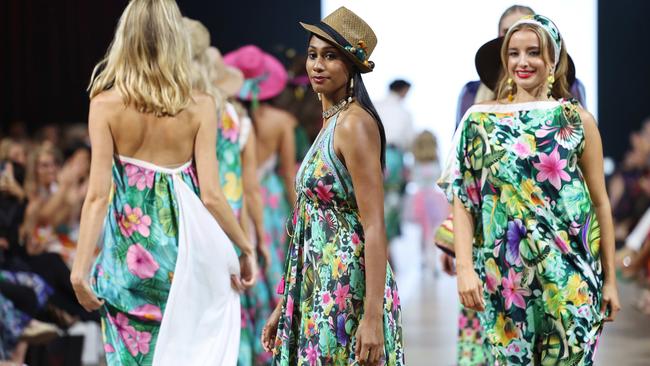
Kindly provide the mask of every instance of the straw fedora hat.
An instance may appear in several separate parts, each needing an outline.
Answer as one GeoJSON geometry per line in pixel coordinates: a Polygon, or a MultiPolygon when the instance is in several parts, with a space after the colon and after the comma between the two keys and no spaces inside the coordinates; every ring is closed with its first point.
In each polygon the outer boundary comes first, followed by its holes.
{"type": "MultiPolygon", "coordinates": [[[[475,58],[475,66],[480,78],[481,82],[493,91],[496,91],[497,85],[502,74],[501,49],[505,37],[502,36],[494,39],[482,45],[477,52],[475,58]]],[[[569,86],[572,86],[576,79],[576,74],[575,65],[571,57],[568,55],[568,60],[567,81],[569,86]]]]}
{"type": "Polygon", "coordinates": [[[221,53],[216,47],[209,47],[206,52],[214,68],[216,76],[212,83],[228,97],[236,96],[244,82],[244,75],[239,69],[225,64],[221,53]]]}
{"type": "Polygon", "coordinates": [[[314,24],[308,24],[300,22],[301,26],[313,34],[331,43],[342,51],[355,65],[359,69],[361,73],[371,72],[376,64],[368,59],[377,45],[377,38],[371,27],[361,18],[353,12],[343,6],[336,10],[324,18],[320,23],[314,24]]]}

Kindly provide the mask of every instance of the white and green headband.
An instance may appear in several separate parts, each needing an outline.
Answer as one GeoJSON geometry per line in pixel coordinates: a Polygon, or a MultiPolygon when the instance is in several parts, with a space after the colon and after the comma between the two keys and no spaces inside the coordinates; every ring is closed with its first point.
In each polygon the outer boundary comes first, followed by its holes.
{"type": "Polygon", "coordinates": [[[538,26],[544,30],[551,38],[554,49],[554,65],[557,66],[559,62],[560,57],[560,53],[562,46],[562,39],[558,29],[554,23],[548,18],[544,16],[535,14],[536,15],[528,15],[522,18],[510,27],[507,34],[509,34],[513,28],[521,24],[530,24],[538,26]]]}

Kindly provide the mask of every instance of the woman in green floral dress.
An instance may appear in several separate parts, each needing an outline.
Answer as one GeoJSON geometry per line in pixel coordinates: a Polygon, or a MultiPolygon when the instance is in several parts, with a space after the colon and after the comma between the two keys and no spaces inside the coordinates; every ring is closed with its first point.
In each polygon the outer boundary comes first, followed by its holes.
{"type": "Polygon", "coordinates": [[[535,15],[523,18],[510,28],[503,43],[501,58],[506,72],[500,83],[497,103],[474,105],[466,114],[455,138],[455,149],[451,154],[441,182],[454,206],[454,231],[459,293],[463,306],[478,311],[492,355],[500,365],[591,365],[604,321],[613,320],[619,307],[613,264],[613,230],[608,200],[604,184],[601,140],[593,117],[573,101],[567,99],[567,54],[557,28],[547,17],[535,15]]]}
{"type": "Polygon", "coordinates": [[[274,352],[274,365],[403,365],[404,361],[401,328],[401,312],[398,291],[392,271],[387,262],[387,243],[383,215],[382,168],[384,161],[385,138],[382,125],[364,87],[360,73],[372,71],[372,63],[367,60],[376,43],[375,35],[363,20],[345,8],[340,8],[317,25],[302,24],[311,34],[306,67],[314,90],[322,96],[324,126],[303,162],[296,178],[298,197],[289,231],[292,238],[287,256],[284,282],[280,288],[282,300],[267,322],[262,339],[264,346],[274,352]],[[359,49],[352,53],[349,39],[353,40],[359,49]]]}
{"type": "Polygon", "coordinates": [[[239,290],[252,287],[256,274],[255,251],[240,227],[220,187],[216,156],[217,134],[217,110],[213,96],[192,89],[189,45],[179,9],[173,0],[131,1],[120,19],[112,45],[93,76],[90,88],[89,131],[93,148],[88,191],[82,212],[78,248],[70,278],[79,301],[86,310],[101,310],[107,365],[131,365],[236,364],[241,324],[239,290]],[[100,238],[102,249],[92,269],[93,253],[100,238]],[[233,242],[242,251],[238,261],[233,242]]]}

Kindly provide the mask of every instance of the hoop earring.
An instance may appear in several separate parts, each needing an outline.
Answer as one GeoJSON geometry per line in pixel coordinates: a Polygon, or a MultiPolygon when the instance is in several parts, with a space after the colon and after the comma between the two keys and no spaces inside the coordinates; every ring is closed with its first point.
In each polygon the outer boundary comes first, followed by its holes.
{"type": "Polygon", "coordinates": [[[317,93],[317,97],[319,101],[322,101],[322,98],[321,93],[317,93]]]}
{"type": "Polygon", "coordinates": [[[508,95],[507,98],[509,102],[512,102],[514,100],[513,91],[513,82],[512,78],[508,78],[506,82],[506,87],[508,91],[508,95]]]}
{"type": "Polygon", "coordinates": [[[547,79],[547,84],[548,82],[547,88],[548,86],[547,94],[547,98],[551,98],[552,96],[553,85],[555,81],[555,80],[553,72],[552,70],[551,72],[547,79]]]}
{"type": "Polygon", "coordinates": [[[350,81],[349,92],[348,99],[348,103],[351,103],[352,101],[353,96],[354,92],[354,78],[351,78],[350,81]]]}

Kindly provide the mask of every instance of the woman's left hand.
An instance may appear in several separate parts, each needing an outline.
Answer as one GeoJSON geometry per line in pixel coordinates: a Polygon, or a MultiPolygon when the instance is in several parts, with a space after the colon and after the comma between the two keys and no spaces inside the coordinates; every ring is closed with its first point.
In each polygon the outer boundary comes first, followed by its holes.
{"type": "Polygon", "coordinates": [[[605,320],[607,322],[614,321],[618,312],[621,308],[617,287],[615,282],[611,283],[606,282],[603,286],[602,291],[602,295],[601,312],[603,315],[608,314],[605,320]],[[610,312],[607,314],[607,310],[610,312]]]}
{"type": "Polygon", "coordinates": [[[356,333],[356,348],[355,350],[357,362],[361,365],[377,365],[384,354],[384,336],[382,319],[380,316],[377,320],[365,318],[361,320],[356,333]]]}

